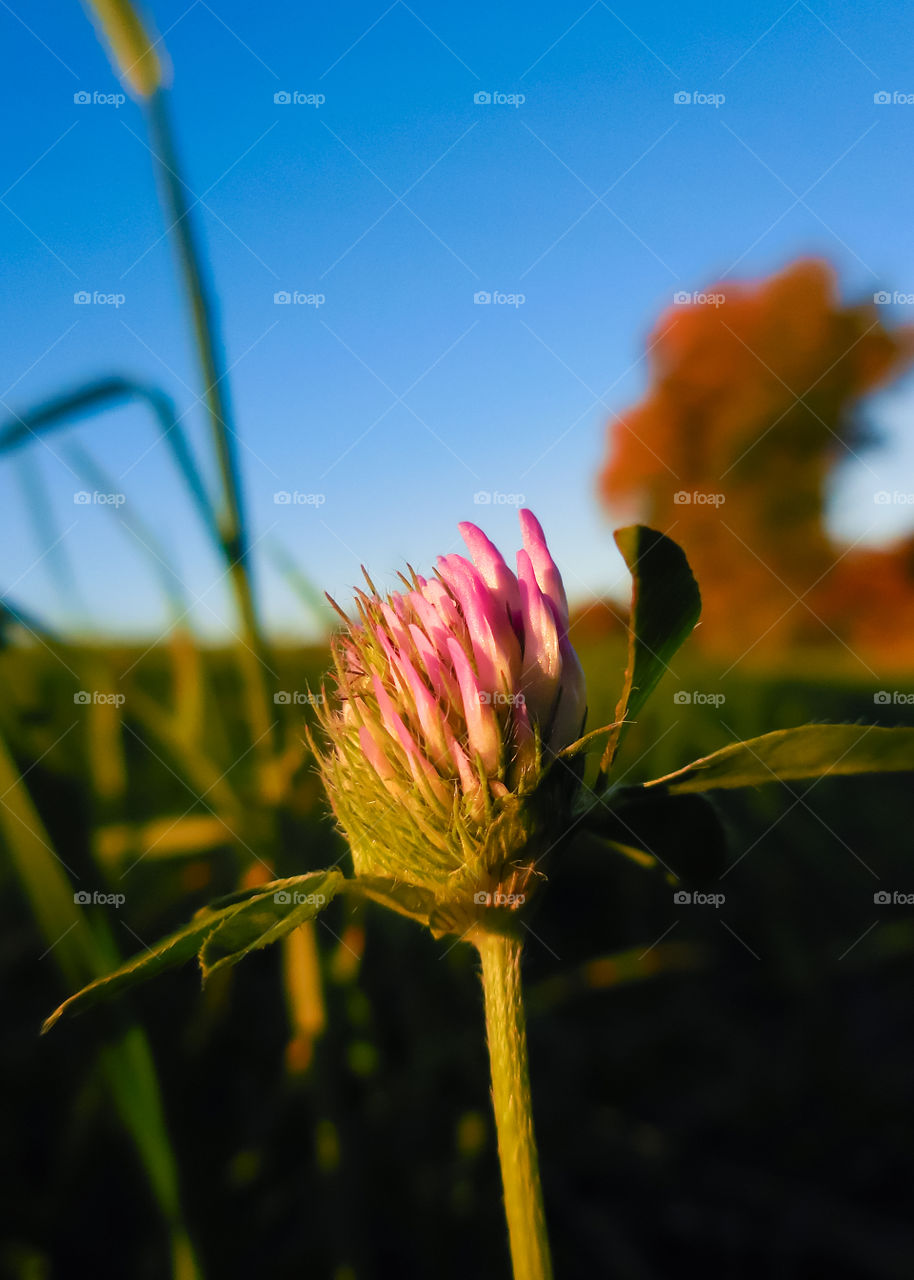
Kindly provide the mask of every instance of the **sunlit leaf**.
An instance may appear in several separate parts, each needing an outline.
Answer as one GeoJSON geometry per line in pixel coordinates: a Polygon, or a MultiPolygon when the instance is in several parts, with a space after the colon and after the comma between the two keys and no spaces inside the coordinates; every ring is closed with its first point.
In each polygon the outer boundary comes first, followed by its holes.
{"type": "Polygon", "coordinates": [[[752,787],[771,782],[876,772],[894,772],[914,770],[914,728],[855,725],[819,725],[813,724],[769,733],[743,742],[736,742],[673,773],[646,783],[645,788],[662,787],[672,794],[707,791],[716,788],[752,787]]]}
{"type": "Polygon", "coordinates": [[[80,1012],[101,1001],[111,999],[166,970],[181,964],[197,954],[207,937],[218,927],[255,898],[270,897],[281,892],[295,893],[303,883],[311,880],[312,876],[300,876],[271,882],[227,896],[200,910],[189,923],[131,958],[118,968],[88,984],[63,1003],[43,1024],[42,1033],[49,1031],[63,1015],[80,1012]]]}
{"type": "Polygon", "coordinates": [[[275,943],[320,912],[338,892],[344,881],[343,874],[335,869],[298,877],[292,881],[274,882],[273,892],[260,894],[232,911],[207,935],[198,953],[204,980],[220,969],[237,963],[252,951],[275,943]]]}

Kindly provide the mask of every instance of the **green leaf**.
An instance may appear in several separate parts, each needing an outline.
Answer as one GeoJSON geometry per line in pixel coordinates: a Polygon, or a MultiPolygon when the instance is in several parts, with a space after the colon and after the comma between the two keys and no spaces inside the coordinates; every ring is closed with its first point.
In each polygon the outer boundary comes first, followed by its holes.
{"type": "Polygon", "coordinates": [[[821,725],[813,724],[769,733],[747,741],[734,743],[675,772],[644,784],[646,788],[663,787],[672,795],[722,788],[749,787],[771,782],[875,772],[893,772],[914,770],[914,728],[896,728],[859,725],[821,725]]]}
{"type": "Polygon", "coordinates": [[[302,883],[312,879],[311,874],[270,882],[256,888],[241,891],[200,910],[189,923],[132,958],[116,969],[90,983],[65,1001],[43,1024],[42,1035],[50,1030],[64,1014],[80,1012],[103,1000],[111,999],[166,970],[181,964],[196,955],[209,935],[253,900],[268,898],[281,891],[294,892],[302,883]]]}
{"type": "Polygon", "coordinates": [[[319,913],[339,891],[345,881],[342,872],[330,869],[276,883],[285,887],[252,898],[227,915],[206,937],[199,953],[204,982],[218,970],[235,964],[255,949],[261,949],[277,941],[319,913]]]}
{"type": "Polygon", "coordinates": [[[632,599],[629,629],[628,659],[622,692],[614,716],[617,725],[608,740],[601,762],[597,790],[602,789],[626,727],[636,715],[668,667],[669,661],[695,626],[701,611],[700,593],[684,552],[676,543],[661,533],[641,524],[617,530],[614,537],[632,576],[632,599]]]}

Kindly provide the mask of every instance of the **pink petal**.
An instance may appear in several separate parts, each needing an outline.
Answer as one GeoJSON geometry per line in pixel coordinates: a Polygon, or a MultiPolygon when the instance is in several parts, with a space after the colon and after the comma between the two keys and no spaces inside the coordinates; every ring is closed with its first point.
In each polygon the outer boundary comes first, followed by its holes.
{"type": "Polygon", "coordinates": [[[400,655],[395,662],[398,673],[408,689],[414,703],[418,720],[430,751],[436,761],[440,761],[448,752],[444,732],[445,723],[438,703],[406,655],[400,655]]]}
{"type": "Polygon", "coordinates": [[[446,728],[445,732],[449,751],[458,773],[464,793],[468,795],[479,789],[480,783],[479,778],[463,749],[456,740],[450,730],[446,728]]]}
{"type": "Polygon", "coordinates": [[[450,632],[432,603],[422,594],[415,592],[410,598],[410,602],[430,642],[439,654],[446,653],[446,642],[450,632]]]}
{"type": "Polygon", "coordinates": [[[412,736],[397,711],[392,699],[385,689],[378,675],[374,674],[371,678],[375,696],[384,726],[392,738],[396,740],[408,755],[419,756],[418,748],[412,736]]]}
{"type": "Polygon", "coordinates": [[[480,755],[487,775],[497,773],[500,738],[497,720],[491,703],[485,700],[486,694],[480,687],[469,660],[457,640],[449,638],[448,645],[460,689],[468,733],[469,748],[473,756],[480,755]]]}
{"type": "Polygon", "coordinates": [[[360,745],[365,756],[380,778],[385,781],[396,777],[396,772],[368,727],[363,724],[358,731],[360,745]]]}
{"type": "Polygon", "coordinates": [[[434,608],[446,630],[453,635],[461,634],[463,629],[460,615],[451,595],[443,583],[436,578],[427,582],[426,586],[422,590],[423,596],[434,608]]]}
{"type": "Polygon", "coordinates": [[[407,644],[406,634],[402,621],[391,605],[386,602],[380,602],[380,609],[389,632],[399,649],[407,644]]]}
{"type": "Polygon", "coordinates": [[[527,509],[523,509],[519,512],[524,548],[531,561],[540,590],[557,606],[560,623],[560,630],[563,634],[567,629],[568,621],[568,602],[560,573],[549,552],[542,528],[533,513],[527,509]]]}
{"type": "Polygon", "coordinates": [[[462,610],[469,634],[481,687],[490,692],[513,692],[520,672],[520,646],[505,609],[493,591],[487,586],[478,570],[461,556],[452,555],[438,560],[439,571],[448,583],[462,610]]]}
{"type": "MultiPolygon", "coordinates": [[[[447,707],[453,706],[459,696],[458,687],[438,651],[422,629],[413,622],[408,629],[437,698],[447,707]]],[[[443,643],[446,652],[446,636],[443,637],[443,643]]]]}
{"type": "Polygon", "coordinates": [[[568,638],[566,634],[560,638],[560,648],[562,659],[562,670],[559,700],[550,734],[549,747],[556,752],[577,739],[582,732],[586,710],[586,691],[584,675],[576,653],[568,638]]]}
{"type": "Polygon", "coordinates": [[[537,582],[531,560],[527,552],[521,549],[517,554],[518,574],[524,635],[524,663],[521,685],[529,711],[536,719],[546,734],[558,694],[562,666],[558,633],[551,609],[537,582]]]}
{"type": "Polygon", "coordinates": [[[486,584],[505,606],[512,623],[520,616],[520,601],[518,584],[515,576],[498,550],[481,529],[469,522],[460,522],[458,528],[476,567],[486,584]]]}

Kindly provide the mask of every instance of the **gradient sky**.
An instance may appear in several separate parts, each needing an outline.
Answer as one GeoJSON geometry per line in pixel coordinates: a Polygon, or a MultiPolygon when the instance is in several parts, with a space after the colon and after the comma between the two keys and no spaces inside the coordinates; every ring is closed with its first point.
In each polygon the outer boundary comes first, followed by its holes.
{"type": "MultiPolygon", "coordinates": [[[[319,586],[345,601],[363,560],[382,583],[407,559],[419,569],[455,546],[457,520],[478,519],[507,553],[518,543],[513,506],[473,502],[479,492],[519,495],[541,518],[573,598],[620,588],[625,574],[594,491],[610,413],[636,401],[645,387],[644,339],[674,292],[771,273],[799,254],[824,254],[836,264],[848,299],[887,289],[914,294],[914,103],[875,104],[875,92],[914,94],[910,7],[897,3],[603,5],[358,3],[341,6],[246,5],[237,0],[158,0],[147,10],[166,43],[175,78],[171,104],[186,174],[218,286],[262,604],[273,629],[306,635],[307,616],[265,553],[279,544],[319,586]],[[279,290],[325,295],[323,306],[275,304],[279,290]],[[523,305],[475,305],[475,292],[524,294],[523,305]],[[277,491],[323,495],[323,504],[274,503],[277,491]],[[278,92],[325,96],[321,106],[273,102],[278,92]],[[725,96],[722,105],[674,102],[680,92],[725,96]],[[524,95],[524,103],[473,101],[476,94],[524,95]]],[[[74,94],[116,94],[120,88],[81,6],[61,0],[39,12],[15,0],[0,7],[4,55],[0,223],[5,245],[0,392],[8,414],[88,378],[116,371],[158,383],[174,397],[208,472],[210,453],[190,339],[137,104],[75,103],[74,94]],[[76,291],[124,294],[123,306],[74,304],[76,291]]],[[[78,438],[157,535],[192,597],[194,623],[214,636],[231,616],[220,567],[142,410],[121,409],[48,439],[0,465],[1,591],[50,624],[155,633],[167,615],[149,558],[106,507],[77,505],[68,446],[78,438]]],[[[914,489],[914,390],[909,382],[871,402],[885,444],[845,470],[832,502],[838,534],[879,541],[911,526],[914,508],[873,505],[874,490],[914,489]]],[[[910,307],[885,309],[903,323],[910,307]]]]}

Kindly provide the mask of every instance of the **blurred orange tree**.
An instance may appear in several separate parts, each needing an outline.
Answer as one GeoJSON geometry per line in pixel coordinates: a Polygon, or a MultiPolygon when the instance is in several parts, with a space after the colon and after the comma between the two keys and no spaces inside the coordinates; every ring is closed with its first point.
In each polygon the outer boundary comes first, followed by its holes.
{"type": "Polygon", "coordinates": [[[688,305],[675,305],[663,314],[649,341],[650,387],[642,402],[613,420],[609,433],[610,456],[600,477],[601,496],[615,509],[625,508],[681,542],[703,587],[704,623],[696,637],[706,651],[724,657],[775,658],[797,645],[833,648],[838,654],[905,665],[911,662],[910,634],[914,633],[914,535],[885,549],[839,545],[828,532],[825,516],[829,487],[838,467],[872,442],[857,411],[861,397],[899,376],[914,361],[914,328],[887,330],[872,305],[842,305],[833,270],[821,260],[803,260],[758,284],[722,285],[688,305]]]}

